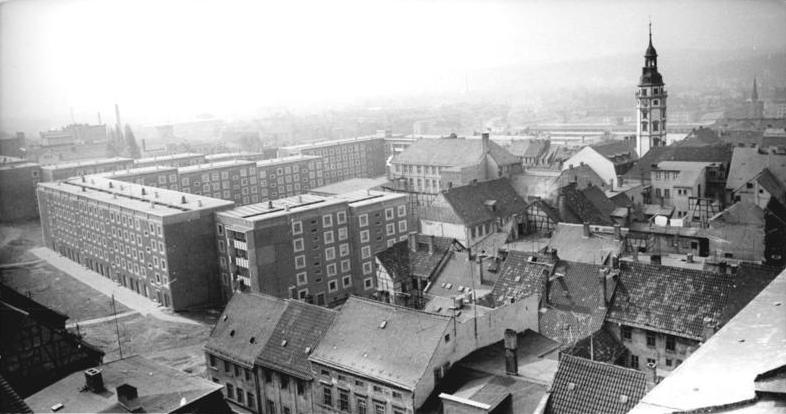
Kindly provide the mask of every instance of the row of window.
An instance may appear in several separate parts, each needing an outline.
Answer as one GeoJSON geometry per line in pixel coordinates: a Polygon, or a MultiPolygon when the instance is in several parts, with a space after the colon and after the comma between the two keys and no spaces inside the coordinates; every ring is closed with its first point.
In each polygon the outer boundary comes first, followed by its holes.
{"type": "MultiPolygon", "coordinates": [[[[645,330],[646,346],[652,348],[656,347],[656,339],[658,334],[653,331],[645,330]]],[[[675,352],[676,350],[676,337],[672,335],[665,335],[665,347],[666,351],[675,352]]],[[[633,328],[630,326],[621,326],[621,336],[624,341],[632,341],[632,332],[633,328]]]]}

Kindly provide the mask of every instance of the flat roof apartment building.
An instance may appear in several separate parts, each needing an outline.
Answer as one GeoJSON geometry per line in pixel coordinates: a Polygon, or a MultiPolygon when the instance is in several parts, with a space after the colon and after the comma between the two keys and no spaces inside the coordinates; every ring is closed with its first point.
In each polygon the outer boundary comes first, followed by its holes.
{"type": "Polygon", "coordinates": [[[142,158],[134,160],[134,164],[136,168],[157,166],[168,167],[182,167],[204,163],[206,162],[205,155],[197,153],[179,153],[177,154],[173,154],[142,158]]]}
{"type": "Polygon", "coordinates": [[[325,173],[325,184],[330,184],[352,178],[372,178],[386,175],[385,143],[384,138],[372,137],[360,137],[358,138],[318,142],[279,148],[279,156],[299,154],[323,156],[323,169],[325,173]]]}
{"type": "Polygon", "coordinates": [[[39,184],[37,192],[44,243],[49,248],[76,262],[176,311],[220,302],[215,233],[215,212],[233,207],[233,202],[140,185],[94,176],[70,179],[62,182],[39,184]]]}
{"type": "Polygon", "coordinates": [[[116,157],[112,158],[106,158],[80,161],[58,164],[42,166],[43,181],[54,181],[67,179],[72,177],[133,168],[134,164],[132,159],[121,157],[116,157]]]}
{"type": "Polygon", "coordinates": [[[235,160],[181,167],[178,171],[181,191],[193,194],[234,201],[236,205],[245,205],[259,201],[259,186],[257,180],[257,170],[255,161],[235,160]]]}
{"type": "Polygon", "coordinates": [[[118,170],[99,174],[101,177],[123,181],[142,185],[174,190],[179,190],[179,176],[177,167],[155,166],[142,167],[123,170],[118,170]]]}
{"type": "Polygon", "coordinates": [[[286,157],[265,160],[256,162],[259,181],[259,197],[255,202],[277,199],[302,194],[323,185],[324,179],[322,156],[295,155],[286,157]]]}
{"type": "Polygon", "coordinates": [[[37,184],[41,179],[41,168],[39,164],[30,162],[19,158],[0,156],[0,221],[11,221],[29,219],[37,217],[38,213],[35,190],[37,184]]]}
{"type": "Polygon", "coordinates": [[[385,248],[389,242],[406,238],[408,217],[407,196],[394,193],[364,192],[329,198],[308,194],[239,207],[217,214],[217,231],[223,293],[227,300],[235,289],[264,293],[283,298],[290,297],[325,306],[340,304],[351,294],[368,296],[374,293],[374,255],[385,248]]]}

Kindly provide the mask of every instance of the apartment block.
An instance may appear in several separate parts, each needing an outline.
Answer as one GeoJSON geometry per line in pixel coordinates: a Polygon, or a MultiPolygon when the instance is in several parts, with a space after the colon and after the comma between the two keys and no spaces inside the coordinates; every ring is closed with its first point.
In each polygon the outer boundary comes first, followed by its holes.
{"type": "Polygon", "coordinates": [[[407,196],[401,194],[377,192],[365,192],[329,198],[308,194],[239,207],[217,214],[217,231],[223,293],[228,300],[234,290],[246,290],[264,293],[279,297],[292,297],[322,306],[331,306],[343,302],[350,294],[369,295],[374,292],[374,255],[385,248],[388,242],[406,238],[408,224],[407,196]]]}
{"type": "Polygon", "coordinates": [[[37,192],[44,244],[49,248],[78,263],[115,281],[144,296],[176,311],[219,302],[218,260],[216,256],[215,225],[215,212],[233,207],[234,202],[139,185],[97,176],[88,176],[52,183],[40,183],[37,192]]]}
{"type": "Polygon", "coordinates": [[[385,175],[386,171],[385,145],[384,138],[374,137],[359,137],[359,138],[318,142],[279,148],[279,156],[295,155],[296,154],[322,156],[325,184],[329,184],[353,178],[371,178],[385,175]]]}
{"type": "Polygon", "coordinates": [[[11,221],[29,219],[38,217],[38,211],[35,191],[37,183],[41,180],[41,169],[40,165],[18,158],[0,156],[0,221],[11,221]]]}
{"type": "Polygon", "coordinates": [[[67,179],[72,177],[133,168],[135,164],[131,158],[118,157],[107,158],[64,163],[44,166],[42,167],[43,181],[54,181],[67,179]]]}
{"type": "Polygon", "coordinates": [[[285,157],[258,161],[256,165],[259,178],[259,201],[272,200],[297,195],[307,192],[324,184],[324,177],[322,156],[296,155],[285,157]]]}
{"type": "Polygon", "coordinates": [[[174,167],[155,166],[142,167],[115,171],[99,174],[101,177],[123,181],[148,186],[174,190],[179,190],[179,179],[178,168],[174,167]]]}
{"type": "Polygon", "coordinates": [[[134,160],[134,164],[137,168],[157,166],[168,167],[182,167],[204,163],[206,162],[205,155],[196,153],[180,153],[178,154],[173,154],[142,158],[134,160]]]}
{"type": "Polygon", "coordinates": [[[275,158],[275,152],[271,153],[270,151],[265,151],[263,152],[232,152],[211,154],[205,155],[205,161],[211,163],[234,160],[259,161],[271,158],[275,158]]]}
{"type": "Polygon", "coordinates": [[[244,205],[260,201],[256,165],[255,161],[235,160],[226,161],[182,167],[178,171],[181,191],[193,194],[233,201],[238,205],[244,205]]]}

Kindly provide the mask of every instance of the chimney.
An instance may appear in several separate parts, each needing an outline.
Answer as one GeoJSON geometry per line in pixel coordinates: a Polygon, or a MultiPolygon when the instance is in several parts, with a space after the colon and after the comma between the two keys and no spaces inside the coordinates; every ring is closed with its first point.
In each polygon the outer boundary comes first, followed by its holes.
{"type": "Polygon", "coordinates": [[[144,196],[146,195],[146,191],[144,187],[141,190],[141,195],[144,196]]]}
{"type": "Polygon", "coordinates": [[[181,204],[186,204],[187,202],[185,195],[181,196],[181,204]]]}
{"type": "Polygon", "coordinates": [[[567,215],[566,202],[565,196],[563,192],[560,189],[560,194],[559,192],[557,203],[558,201],[558,211],[560,219],[563,220],[565,219],[567,215]]]}
{"type": "Polygon", "coordinates": [[[269,200],[268,203],[268,209],[273,209],[273,205],[272,200],[269,200]]]}
{"type": "Polygon", "coordinates": [[[601,299],[600,304],[600,309],[606,309],[607,305],[606,290],[606,277],[609,271],[606,267],[599,270],[598,279],[598,283],[600,298],[601,299]]]}
{"type": "Polygon", "coordinates": [[[427,239],[428,249],[429,256],[434,254],[434,252],[435,236],[433,235],[429,235],[427,239]]]}
{"type": "Polygon", "coordinates": [[[686,256],[686,262],[688,263],[692,263],[694,262],[693,258],[693,254],[691,253],[687,253],[686,256]]]}
{"type": "Polygon", "coordinates": [[[590,226],[588,221],[584,221],[583,226],[583,238],[589,238],[591,235],[590,226]]]}
{"type": "Polygon", "coordinates": [[[481,136],[482,148],[482,153],[485,154],[488,152],[489,148],[489,133],[487,132],[483,132],[481,136]]]}
{"type": "Polygon", "coordinates": [[[505,329],[504,334],[505,357],[506,373],[508,375],[518,375],[517,341],[517,332],[512,329],[505,329]]]}
{"type": "Polygon", "coordinates": [[[101,393],[104,389],[102,374],[101,370],[97,368],[91,368],[84,371],[86,384],[86,388],[95,393],[101,393]]]}
{"type": "Polygon", "coordinates": [[[553,248],[550,248],[550,252],[551,258],[556,264],[559,260],[558,253],[557,249],[553,248]]]}
{"type": "Polygon", "coordinates": [[[650,258],[650,263],[656,265],[661,265],[661,256],[659,255],[651,255],[650,258]]]}
{"type": "Polygon", "coordinates": [[[613,229],[614,227],[614,239],[618,241],[621,240],[622,240],[621,229],[621,225],[619,224],[614,224],[613,229]]]}
{"type": "Polygon", "coordinates": [[[417,233],[415,232],[412,232],[408,233],[408,246],[411,252],[417,252],[417,233]]]}
{"type": "Polygon", "coordinates": [[[624,182],[623,176],[619,175],[618,177],[617,175],[617,187],[620,188],[623,186],[624,182]]]}
{"type": "Polygon", "coordinates": [[[117,399],[119,404],[125,408],[128,412],[134,412],[142,409],[142,406],[138,396],[137,388],[128,384],[122,384],[116,388],[117,399]]]}
{"type": "Polygon", "coordinates": [[[716,332],[716,324],[713,318],[709,317],[704,317],[703,322],[702,336],[705,342],[716,332]]]}

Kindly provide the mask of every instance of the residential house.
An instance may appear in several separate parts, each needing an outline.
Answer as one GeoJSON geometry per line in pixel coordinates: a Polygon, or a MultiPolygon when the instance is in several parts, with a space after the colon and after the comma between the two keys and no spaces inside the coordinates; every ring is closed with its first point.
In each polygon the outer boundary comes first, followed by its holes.
{"type": "Polygon", "coordinates": [[[757,262],[762,262],[766,260],[765,253],[766,246],[765,219],[765,211],[756,204],[745,201],[735,203],[730,207],[714,216],[710,219],[707,231],[710,251],[718,258],[757,262]]]}
{"type": "Polygon", "coordinates": [[[521,140],[514,140],[505,148],[512,154],[520,158],[524,167],[534,167],[539,165],[542,155],[549,149],[550,141],[543,139],[525,139],[521,140]]]}
{"type": "Polygon", "coordinates": [[[377,291],[382,301],[407,306],[420,307],[418,299],[427,285],[431,283],[454,251],[463,250],[463,246],[454,239],[414,233],[410,232],[406,241],[401,241],[386,249],[376,254],[376,280],[377,291]]]}
{"type": "Polygon", "coordinates": [[[786,364],[786,313],[781,309],[786,290],[786,272],[780,272],[748,299],[748,303],[718,332],[710,338],[676,370],[642,398],[639,404],[629,412],[637,414],[662,414],[675,412],[730,412],[739,413],[762,412],[771,413],[782,412],[784,407],[783,368],[786,364]]]}
{"type": "Polygon", "coordinates": [[[540,304],[545,292],[546,284],[553,271],[557,260],[555,251],[550,251],[550,254],[533,253],[510,250],[507,254],[499,272],[497,279],[488,298],[487,303],[494,307],[502,306],[509,303],[514,303],[529,297],[536,297],[535,303],[540,304]]]}
{"type": "Polygon", "coordinates": [[[68,316],[42,305],[27,295],[21,294],[0,283],[0,325],[2,332],[0,336],[0,374],[23,398],[30,395],[75,371],[99,365],[102,361],[104,352],[67,330],[65,324],[68,316]]]}
{"type": "Polygon", "coordinates": [[[526,232],[529,234],[536,233],[546,235],[550,235],[560,221],[559,212],[545,201],[541,199],[534,199],[528,206],[526,210],[526,221],[527,219],[526,232]]]}
{"type": "Polygon", "coordinates": [[[432,205],[422,209],[420,217],[420,227],[423,234],[454,238],[466,246],[471,246],[501,229],[511,228],[514,236],[522,233],[526,225],[526,203],[513,189],[508,179],[502,178],[484,182],[479,182],[446,190],[439,194],[432,205]]]}
{"type": "Polygon", "coordinates": [[[481,139],[446,138],[440,139],[422,139],[414,143],[392,159],[390,163],[390,176],[400,190],[436,195],[445,190],[474,183],[508,177],[522,172],[521,160],[488,138],[488,133],[484,133],[481,139]]]}
{"type": "Polygon", "coordinates": [[[179,153],[175,154],[172,154],[141,158],[134,160],[134,164],[135,168],[149,167],[153,166],[170,167],[181,167],[199,164],[206,162],[204,154],[190,153],[179,153]]]}
{"type": "Polygon", "coordinates": [[[634,148],[634,143],[628,139],[625,140],[604,142],[587,146],[578,151],[565,162],[562,167],[563,171],[572,167],[578,167],[584,165],[588,166],[608,185],[613,185],[618,176],[625,174],[633,165],[637,161],[638,156],[634,148]]]}
{"type": "Polygon", "coordinates": [[[128,169],[133,168],[133,160],[129,158],[116,157],[112,158],[106,158],[63,163],[52,165],[46,165],[42,167],[42,181],[48,182],[68,179],[74,177],[87,175],[104,172],[128,169]]]}
{"type": "Polygon", "coordinates": [[[532,201],[536,199],[541,199],[552,203],[556,203],[560,187],[562,186],[561,181],[561,172],[552,170],[538,170],[530,169],[525,172],[511,177],[510,182],[515,191],[523,199],[527,201],[532,201]]]}
{"type": "Polygon", "coordinates": [[[220,385],[204,379],[158,363],[140,356],[135,355],[107,363],[96,368],[75,372],[24,400],[34,412],[63,412],[86,413],[116,412],[193,413],[197,412],[212,413],[232,413],[231,409],[224,400],[220,385]]]}
{"type": "Polygon", "coordinates": [[[656,168],[651,171],[651,184],[653,192],[653,201],[664,205],[673,206],[675,210],[675,214],[678,219],[687,217],[687,220],[707,220],[718,208],[709,204],[700,204],[697,200],[706,198],[707,181],[706,174],[711,163],[675,161],[661,161],[656,168]]]}
{"type": "Polygon", "coordinates": [[[383,137],[369,136],[349,139],[316,142],[279,148],[278,153],[280,157],[295,155],[318,156],[322,157],[324,177],[324,184],[330,184],[352,178],[372,178],[386,175],[385,141],[383,137]]]}
{"type": "Polygon", "coordinates": [[[224,394],[232,407],[241,412],[267,413],[282,412],[305,413],[314,411],[312,399],[313,379],[308,361],[308,356],[332,322],[335,311],[297,301],[280,299],[271,296],[252,293],[236,293],[233,297],[216,323],[205,346],[207,371],[206,375],[212,382],[223,385],[224,394]]]}
{"type": "Polygon", "coordinates": [[[35,163],[29,162],[22,159],[5,156],[0,156],[0,221],[12,221],[38,218],[38,209],[36,195],[36,184],[41,181],[41,166],[35,163]]]}
{"type": "Polygon", "coordinates": [[[604,190],[614,187],[617,183],[618,179],[616,178],[610,182],[605,180],[591,167],[587,164],[582,163],[577,166],[570,165],[560,173],[559,182],[559,188],[575,182],[577,190],[582,190],[590,186],[596,186],[604,190]]]}
{"type": "Polygon", "coordinates": [[[552,383],[545,414],[572,414],[593,413],[624,414],[629,412],[642,398],[646,392],[645,376],[642,372],[610,364],[561,353],[557,372],[552,383]]]}
{"type": "Polygon", "coordinates": [[[593,186],[588,187],[583,190],[578,190],[575,184],[570,184],[561,188],[557,201],[557,206],[561,222],[581,224],[585,222],[596,225],[610,226],[616,223],[622,224],[626,222],[628,213],[627,209],[618,207],[606,197],[604,192],[600,188],[593,186]]]}

